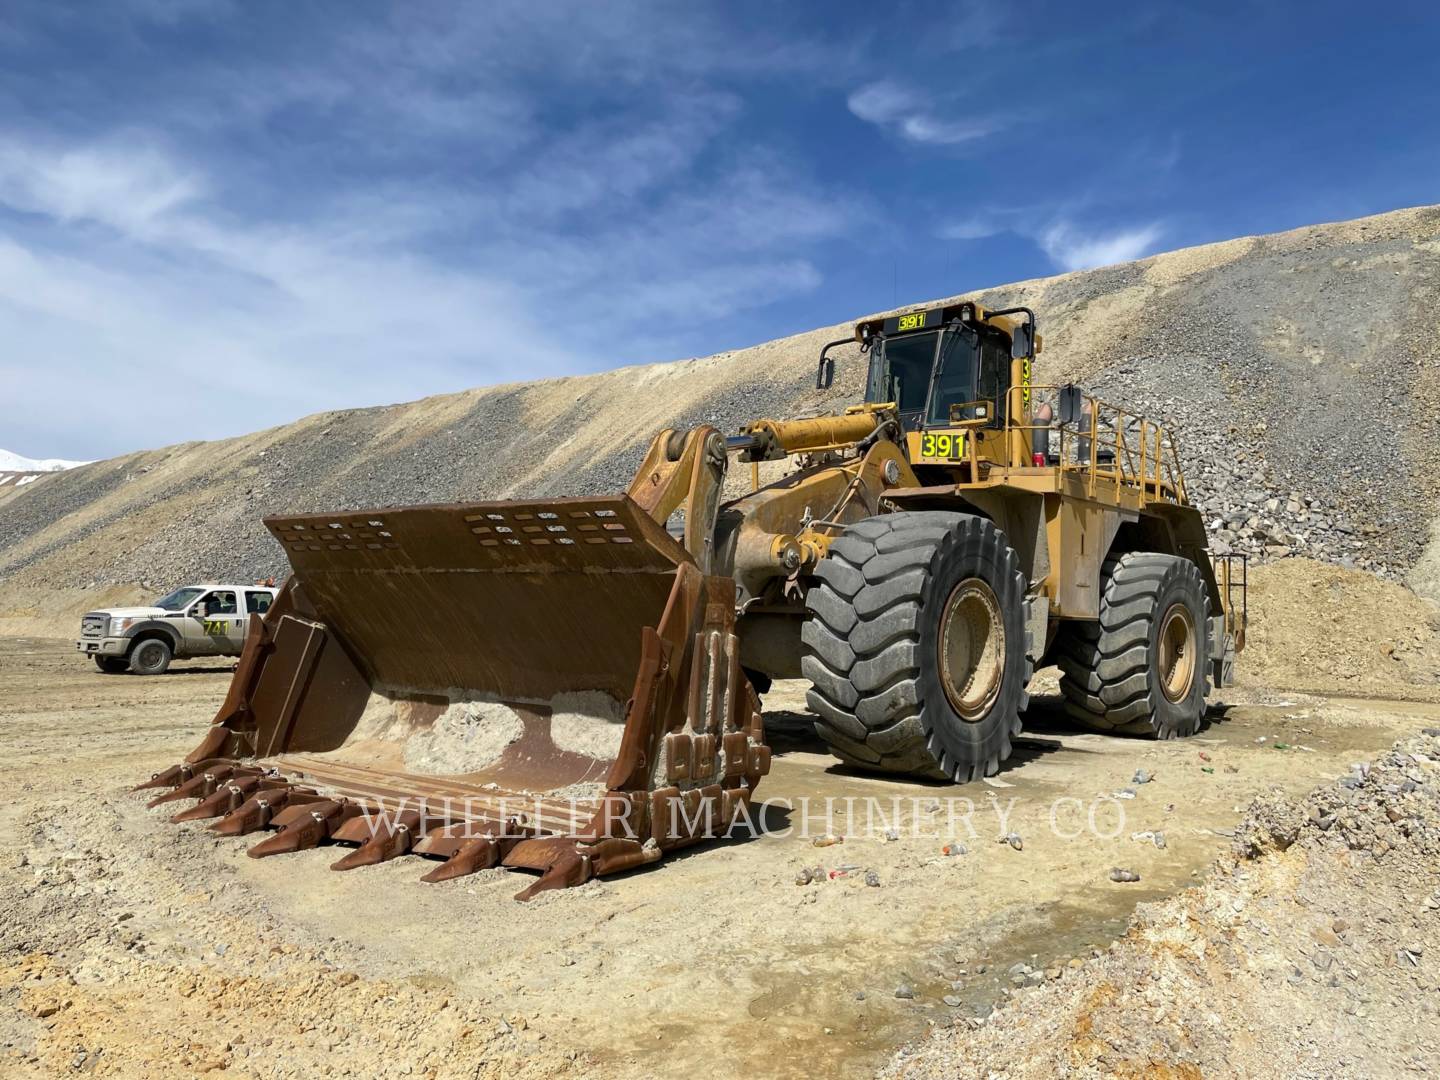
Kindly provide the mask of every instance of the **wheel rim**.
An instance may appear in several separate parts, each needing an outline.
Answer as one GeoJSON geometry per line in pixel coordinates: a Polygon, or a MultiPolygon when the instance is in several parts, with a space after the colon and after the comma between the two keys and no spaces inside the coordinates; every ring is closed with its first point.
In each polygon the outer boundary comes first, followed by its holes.
{"type": "Polygon", "coordinates": [[[940,680],[952,708],[965,721],[974,722],[984,718],[998,696],[1003,679],[1006,653],[1005,629],[996,595],[987,583],[977,578],[969,578],[960,582],[951,593],[942,612],[938,644],[940,680]]]}
{"type": "Polygon", "coordinates": [[[1186,697],[1191,687],[1195,670],[1195,623],[1189,610],[1183,603],[1176,603],[1167,610],[1161,622],[1158,655],[1159,674],[1163,692],[1169,701],[1178,702],[1186,697]]]}
{"type": "Polygon", "coordinates": [[[141,645],[137,658],[140,666],[148,668],[157,665],[160,659],[160,651],[158,647],[152,644],[141,645]]]}

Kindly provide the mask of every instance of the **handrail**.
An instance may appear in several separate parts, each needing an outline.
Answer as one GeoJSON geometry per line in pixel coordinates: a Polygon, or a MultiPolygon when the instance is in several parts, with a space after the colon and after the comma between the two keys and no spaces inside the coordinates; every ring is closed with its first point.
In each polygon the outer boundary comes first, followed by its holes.
{"type": "Polygon", "coordinates": [[[1057,435],[1059,444],[1058,466],[1062,471],[1084,473],[1088,497],[1095,498],[1097,479],[1112,482],[1117,503],[1123,486],[1138,487],[1142,505],[1152,500],[1189,502],[1175,438],[1167,428],[1135,413],[1089,394],[1081,394],[1080,422],[1016,423],[1013,417],[1024,414],[1024,403],[1032,403],[1037,392],[1052,391],[1057,396],[1062,387],[1054,383],[1010,387],[1005,399],[1005,430],[1026,433],[1026,446],[1034,446],[1035,432],[1046,432],[1048,448],[1050,436],[1057,435]],[[1026,395],[1018,400],[1013,396],[1018,393],[1026,395]]]}
{"type": "Polygon", "coordinates": [[[1243,648],[1248,619],[1248,556],[1242,553],[1211,554],[1212,566],[1218,570],[1216,576],[1221,595],[1225,630],[1235,643],[1237,649],[1243,648]],[[1235,594],[1238,589],[1240,601],[1238,614],[1236,609],[1235,594]],[[1237,580],[1234,568],[1238,562],[1240,572],[1237,580]]]}

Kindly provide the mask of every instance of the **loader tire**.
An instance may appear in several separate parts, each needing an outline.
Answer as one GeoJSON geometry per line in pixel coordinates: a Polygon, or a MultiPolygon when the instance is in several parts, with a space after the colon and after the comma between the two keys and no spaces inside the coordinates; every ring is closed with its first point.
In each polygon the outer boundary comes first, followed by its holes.
{"type": "Polygon", "coordinates": [[[94,658],[97,667],[103,672],[109,674],[117,674],[126,672],[129,667],[129,661],[127,657],[100,655],[96,654],[94,658]]]}
{"type": "Polygon", "coordinates": [[[988,519],[963,513],[919,511],[880,515],[848,527],[819,565],[806,600],[810,616],[802,629],[802,670],[813,686],[806,695],[820,736],[843,762],[865,769],[910,774],[963,782],[991,775],[1010,754],[1012,737],[1019,732],[1029,675],[1024,618],[1025,576],[1005,535],[988,519]]]}
{"type": "Polygon", "coordinates": [[[1056,648],[1067,714],[1093,730],[1168,739],[1195,734],[1204,716],[1208,666],[1206,620],[1208,607],[1204,583],[1198,568],[1187,558],[1136,551],[1108,561],[1102,569],[1100,616],[1096,622],[1069,622],[1062,626],[1056,648]]]}
{"type": "Polygon", "coordinates": [[[130,671],[142,675],[161,675],[167,670],[174,654],[168,642],[160,638],[147,638],[138,643],[131,651],[129,657],[130,671]]]}

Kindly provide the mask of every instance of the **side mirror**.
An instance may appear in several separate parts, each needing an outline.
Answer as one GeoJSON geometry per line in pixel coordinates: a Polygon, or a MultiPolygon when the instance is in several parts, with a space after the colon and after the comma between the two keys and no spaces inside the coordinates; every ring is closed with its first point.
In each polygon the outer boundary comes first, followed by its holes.
{"type": "Polygon", "coordinates": [[[828,390],[833,384],[835,369],[835,360],[828,355],[831,349],[856,342],[854,338],[844,338],[825,344],[822,348],[817,369],[816,390],[828,390]]]}
{"type": "Polygon", "coordinates": [[[1080,389],[1073,384],[1068,384],[1060,389],[1058,402],[1059,420],[1062,425],[1072,425],[1079,422],[1082,410],[1082,395],[1080,389]]]}
{"type": "Polygon", "coordinates": [[[827,390],[833,385],[835,366],[834,359],[822,354],[818,366],[816,384],[816,390],[827,390]]]}
{"type": "Polygon", "coordinates": [[[1016,326],[1012,333],[1011,359],[1034,359],[1034,326],[1027,322],[1016,326]]]}

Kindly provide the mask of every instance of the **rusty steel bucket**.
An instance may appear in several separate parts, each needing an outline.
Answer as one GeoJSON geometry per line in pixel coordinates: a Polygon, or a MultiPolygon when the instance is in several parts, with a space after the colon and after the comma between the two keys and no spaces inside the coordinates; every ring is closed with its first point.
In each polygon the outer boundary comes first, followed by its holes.
{"type": "Polygon", "coordinates": [[[359,845],[333,865],[344,870],[411,852],[445,859],[424,878],[436,882],[499,864],[541,872],[519,898],[658,860],[664,852],[718,834],[746,815],[754,787],[770,767],[756,695],[740,669],[731,579],[703,574],[687,551],[626,494],[607,497],[409,507],[382,511],[271,517],[264,523],[285,550],[294,571],[263,619],[255,619],[224,703],[203,741],[187,758],[139,787],[171,789],[153,802],[199,799],[175,820],[215,818],[214,831],[235,836],[262,828],[278,830],[249,851],[257,857],[337,842],[359,845]]]}

